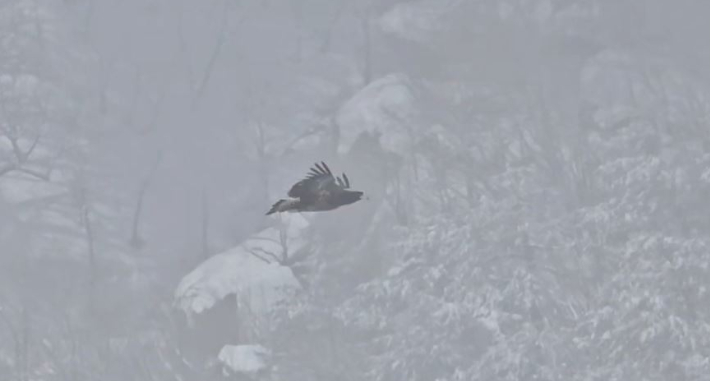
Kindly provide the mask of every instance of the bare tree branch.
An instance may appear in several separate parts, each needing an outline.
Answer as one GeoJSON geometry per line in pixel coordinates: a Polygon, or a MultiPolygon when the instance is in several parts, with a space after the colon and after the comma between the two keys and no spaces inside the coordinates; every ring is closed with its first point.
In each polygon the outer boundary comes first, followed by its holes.
{"type": "Polygon", "coordinates": [[[25,158],[21,150],[17,141],[18,139],[16,135],[12,134],[8,134],[4,136],[10,141],[12,147],[13,153],[18,163],[21,164],[25,161],[25,158]]]}
{"type": "Polygon", "coordinates": [[[246,249],[248,252],[260,260],[268,264],[272,263],[265,258],[258,254],[254,251],[251,249],[246,249]]]}
{"type": "Polygon", "coordinates": [[[48,181],[51,179],[51,174],[50,172],[46,173],[41,173],[41,172],[30,169],[24,168],[25,167],[14,168],[18,171],[32,176],[37,178],[41,180],[48,181]]]}
{"type": "Polygon", "coordinates": [[[93,226],[90,216],[89,208],[85,207],[83,211],[83,215],[85,226],[86,232],[86,236],[88,247],[89,261],[90,267],[92,284],[95,280],[96,274],[95,244],[95,240],[93,226]]]}
{"type": "Polygon", "coordinates": [[[13,164],[8,164],[1,168],[0,169],[0,177],[16,169],[16,166],[13,164]]]}
{"type": "Polygon", "coordinates": [[[280,263],[280,261],[277,255],[269,251],[267,251],[261,248],[252,248],[248,250],[253,253],[258,252],[273,259],[275,262],[280,263]]]}
{"type": "Polygon", "coordinates": [[[24,157],[25,160],[29,158],[34,151],[35,149],[42,137],[42,133],[41,132],[36,135],[36,136],[28,150],[25,152],[24,157]]]}
{"type": "Polygon", "coordinates": [[[338,7],[335,12],[329,24],[325,33],[325,37],[322,42],[320,46],[320,53],[328,53],[330,50],[334,32],[335,28],[342,16],[344,8],[350,3],[345,1],[338,2],[338,7]]]}
{"type": "Polygon", "coordinates": [[[209,207],[208,199],[206,190],[203,187],[201,194],[202,219],[201,224],[201,236],[203,256],[206,258],[208,258],[210,254],[209,245],[209,222],[210,218],[209,207]]]}
{"type": "Polygon", "coordinates": [[[222,16],[219,33],[218,35],[216,44],[208,61],[206,69],[198,86],[195,90],[195,97],[193,100],[193,107],[196,107],[199,103],[204,93],[204,91],[211,77],[216,62],[226,41],[228,18],[228,2],[224,0],[224,8],[222,12],[222,16]]]}
{"type": "Polygon", "coordinates": [[[141,183],[139,189],[132,224],[132,230],[130,242],[135,249],[140,248],[144,242],[140,235],[140,221],[143,205],[143,201],[147,190],[157,170],[162,158],[162,152],[158,152],[155,160],[148,173],[141,183]]]}
{"type": "Polygon", "coordinates": [[[192,66],[189,60],[190,55],[188,51],[187,43],[185,37],[183,28],[184,20],[183,2],[182,0],[176,8],[178,9],[178,17],[177,32],[179,52],[183,55],[183,57],[186,62],[188,85],[190,89],[194,89],[194,71],[192,66]]]}
{"type": "Polygon", "coordinates": [[[282,249],[282,258],[277,261],[281,264],[282,264],[287,261],[289,256],[288,237],[287,230],[286,228],[282,226],[279,230],[279,238],[282,249]]]}

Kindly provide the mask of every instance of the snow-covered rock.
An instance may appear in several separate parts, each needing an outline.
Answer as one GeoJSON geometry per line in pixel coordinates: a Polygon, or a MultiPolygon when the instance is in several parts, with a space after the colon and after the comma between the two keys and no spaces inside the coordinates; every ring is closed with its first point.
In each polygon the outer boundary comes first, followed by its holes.
{"type": "Polygon", "coordinates": [[[282,299],[287,291],[299,288],[300,284],[288,267],[280,265],[274,258],[282,258],[286,247],[291,254],[303,246],[302,232],[309,224],[300,214],[284,215],[286,226],[285,235],[276,227],[268,228],[234,248],[210,258],[201,264],[181,280],[175,292],[175,304],[188,315],[194,313],[198,314],[214,306],[216,302],[231,294],[237,294],[240,303],[245,303],[255,313],[264,312],[282,299]]]}
{"type": "Polygon", "coordinates": [[[253,374],[263,370],[267,367],[265,359],[272,353],[261,345],[226,345],[220,351],[218,358],[230,372],[248,374],[253,374]]]}
{"type": "Polygon", "coordinates": [[[410,135],[407,129],[412,127],[416,113],[415,100],[410,79],[405,74],[391,74],[374,81],[361,90],[342,106],[337,116],[337,121],[340,128],[340,152],[347,152],[357,137],[364,131],[381,133],[381,142],[384,148],[397,153],[405,153],[410,144],[410,135]]]}
{"type": "Polygon", "coordinates": [[[461,1],[455,0],[423,0],[413,2],[399,3],[380,17],[379,24],[383,31],[404,39],[420,43],[424,42],[428,42],[433,34],[441,30],[444,25],[442,20],[444,16],[454,8],[461,1]]]}

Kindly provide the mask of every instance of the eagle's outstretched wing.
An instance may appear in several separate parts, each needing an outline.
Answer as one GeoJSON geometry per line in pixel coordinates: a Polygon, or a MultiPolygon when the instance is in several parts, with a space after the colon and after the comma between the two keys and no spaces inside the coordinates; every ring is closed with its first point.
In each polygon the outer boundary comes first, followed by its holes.
{"type": "Polygon", "coordinates": [[[314,164],[306,178],[294,184],[288,193],[288,197],[299,198],[303,200],[309,200],[335,193],[350,187],[349,178],[343,173],[342,178],[334,176],[328,166],[323,162],[314,164]]]}

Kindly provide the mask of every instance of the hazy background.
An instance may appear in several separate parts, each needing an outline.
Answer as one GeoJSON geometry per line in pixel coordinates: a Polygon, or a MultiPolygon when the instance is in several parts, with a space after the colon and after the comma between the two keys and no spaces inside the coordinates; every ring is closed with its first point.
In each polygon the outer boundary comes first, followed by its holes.
{"type": "Polygon", "coordinates": [[[357,0],[1,0],[0,5],[0,380],[325,380],[438,381],[469,380],[706,380],[710,371],[710,220],[707,201],[710,190],[710,3],[698,0],[357,0]],[[365,191],[371,198],[329,213],[265,217],[264,213],[318,159],[349,175],[354,189],[365,191]]]}

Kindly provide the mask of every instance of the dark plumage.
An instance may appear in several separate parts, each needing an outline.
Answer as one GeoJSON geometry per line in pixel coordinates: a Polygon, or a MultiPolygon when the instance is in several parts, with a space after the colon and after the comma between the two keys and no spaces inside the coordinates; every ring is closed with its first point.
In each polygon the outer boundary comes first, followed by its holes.
{"type": "Polygon", "coordinates": [[[344,205],[352,204],[360,200],[364,192],[347,190],[350,188],[350,182],[347,176],[343,172],[342,177],[334,176],[328,166],[323,162],[314,164],[306,178],[293,185],[287,194],[292,199],[282,199],[276,202],[266,214],[269,215],[278,212],[311,212],[332,210],[344,205]]]}

